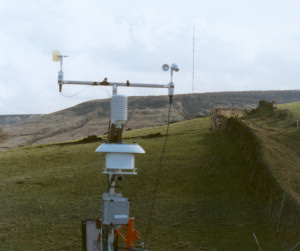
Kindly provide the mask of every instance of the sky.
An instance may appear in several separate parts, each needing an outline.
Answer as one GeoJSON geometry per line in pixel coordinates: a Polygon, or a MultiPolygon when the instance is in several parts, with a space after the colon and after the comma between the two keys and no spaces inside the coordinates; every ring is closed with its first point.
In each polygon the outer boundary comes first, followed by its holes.
{"type": "MultiPolygon", "coordinates": [[[[193,29],[194,33],[194,93],[210,92],[263,90],[289,90],[300,89],[300,0],[150,0],[0,0],[0,114],[43,114],[58,111],[89,100],[109,98],[111,94],[111,87],[88,87],[64,85],[62,93],[58,92],[57,78],[59,63],[52,61],[52,50],[59,50],[67,57],[63,62],[64,80],[101,81],[106,77],[108,81],[119,82],[166,84],[170,83],[170,73],[162,71],[161,66],[166,63],[170,65],[175,62],[180,68],[179,72],[174,73],[175,94],[192,93],[193,87],[193,29]]],[[[127,96],[146,95],[167,95],[167,89],[126,88],[119,87],[118,92],[127,96]]]]}

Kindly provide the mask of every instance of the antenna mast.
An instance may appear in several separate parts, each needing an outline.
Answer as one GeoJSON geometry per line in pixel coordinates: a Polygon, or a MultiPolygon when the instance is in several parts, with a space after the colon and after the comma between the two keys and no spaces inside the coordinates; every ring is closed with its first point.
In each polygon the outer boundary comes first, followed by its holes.
{"type": "Polygon", "coordinates": [[[195,26],[193,26],[193,55],[192,70],[192,93],[194,93],[194,61],[195,45],[195,26]]]}

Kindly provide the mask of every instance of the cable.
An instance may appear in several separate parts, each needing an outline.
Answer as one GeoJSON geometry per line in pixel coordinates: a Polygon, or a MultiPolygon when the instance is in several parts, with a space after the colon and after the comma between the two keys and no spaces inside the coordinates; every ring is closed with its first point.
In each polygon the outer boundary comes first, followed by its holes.
{"type": "Polygon", "coordinates": [[[162,154],[160,160],[157,176],[155,187],[154,196],[153,198],[151,207],[149,220],[146,232],[144,245],[146,246],[146,244],[150,227],[152,222],[154,205],[157,194],[159,182],[162,165],[163,157],[164,157],[165,149],[169,133],[170,118],[170,114],[172,102],[170,102],[169,105],[168,114],[168,118],[166,134],[165,140],[163,146],[162,154]]]}
{"type": "Polygon", "coordinates": [[[135,110],[140,103],[137,99],[135,104],[134,104],[132,109],[128,116],[128,118],[124,126],[124,128],[125,128],[130,120],[131,120],[132,116],[133,115],[135,110]]]}
{"type": "Polygon", "coordinates": [[[300,245],[300,242],[299,242],[294,246],[288,251],[296,250],[294,249],[300,245]]]}
{"type": "Polygon", "coordinates": [[[88,86],[84,88],[78,92],[71,95],[66,95],[61,92],[61,95],[65,97],[73,97],[81,93],[86,90],[86,89],[90,87],[91,86],[88,86]]]}
{"type": "MultiPolygon", "coordinates": [[[[66,95],[61,92],[61,95],[65,97],[73,97],[81,93],[87,89],[88,88],[92,86],[87,86],[78,92],[71,95],[66,95]]],[[[109,98],[111,98],[111,95],[105,87],[104,89],[101,85],[100,87],[101,89],[105,90],[106,93],[109,98]]]]}
{"type": "Polygon", "coordinates": [[[104,90],[105,90],[106,93],[109,98],[113,98],[112,97],[111,93],[107,90],[108,89],[101,86],[99,87],[104,90]]]}

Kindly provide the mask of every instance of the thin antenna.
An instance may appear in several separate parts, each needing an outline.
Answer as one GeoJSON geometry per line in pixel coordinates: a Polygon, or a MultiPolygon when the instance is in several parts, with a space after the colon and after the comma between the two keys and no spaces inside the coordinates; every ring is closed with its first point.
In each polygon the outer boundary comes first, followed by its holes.
{"type": "Polygon", "coordinates": [[[193,66],[192,73],[192,93],[194,93],[194,59],[195,45],[195,26],[193,26],[193,61],[192,68],[193,66]]]}

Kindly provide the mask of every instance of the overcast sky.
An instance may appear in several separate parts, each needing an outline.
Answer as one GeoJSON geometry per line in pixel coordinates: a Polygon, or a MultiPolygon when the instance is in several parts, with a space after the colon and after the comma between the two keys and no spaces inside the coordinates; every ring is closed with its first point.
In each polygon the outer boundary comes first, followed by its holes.
{"type": "MultiPolygon", "coordinates": [[[[126,81],[148,83],[168,84],[170,78],[169,73],[161,71],[162,64],[175,62],[181,70],[174,75],[175,93],[192,93],[193,26],[195,26],[195,93],[207,92],[232,91],[300,89],[300,0],[145,0],[0,0],[0,114],[48,113],[63,109],[85,101],[102,98],[108,98],[112,90],[108,87],[93,87],[63,86],[63,96],[58,92],[57,77],[60,65],[52,61],[52,51],[56,49],[69,56],[64,61],[65,80],[102,81],[106,76],[109,81],[126,81]],[[64,97],[79,93],[72,97],[64,97]]],[[[168,90],[160,89],[147,89],[119,88],[119,93],[129,95],[166,95],[168,90]]]]}

